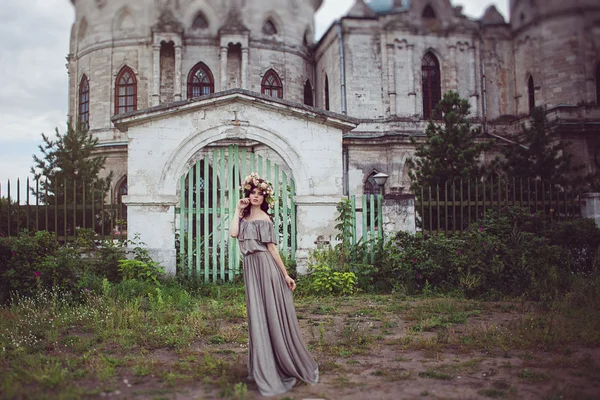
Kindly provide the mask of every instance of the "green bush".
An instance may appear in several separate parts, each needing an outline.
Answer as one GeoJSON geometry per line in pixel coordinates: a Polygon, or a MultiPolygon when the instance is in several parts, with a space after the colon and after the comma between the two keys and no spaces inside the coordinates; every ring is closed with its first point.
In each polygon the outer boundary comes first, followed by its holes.
{"type": "MultiPolygon", "coordinates": [[[[70,281],[70,273],[57,264],[57,253],[60,246],[55,235],[44,231],[32,233],[24,230],[19,236],[15,237],[0,238],[0,244],[2,256],[0,267],[0,278],[2,290],[0,296],[3,302],[8,301],[11,292],[18,292],[25,295],[30,294],[40,286],[51,287],[56,282],[70,281]]],[[[68,259],[68,254],[61,254],[61,259],[68,259]]]]}
{"type": "MultiPolygon", "coordinates": [[[[370,272],[370,290],[386,292],[397,290],[407,294],[416,294],[425,290],[445,293],[460,292],[468,296],[526,296],[533,299],[547,299],[562,295],[570,290],[576,278],[581,276],[594,277],[598,270],[600,238],[600,231],[593,221],[585,219],[558,222],[550,220],[540,213],[532,214],[523,208],[511,208],[501,213],[489,210],[482,220],[473,224],[460,235],[449,236],[437,235],[424,239],[421,234],[398,233],[393,239],[374,245],[375,253],[370,272]]],[[[361,252],[359,244],[349,254],[361,252]]]]}
{"type": "Polygon", "coordinates": [[[165,269],[156,262],[152,261],[143,261],[135,259],[123,259],[119,261],[119,269],[123,280],[138,280],[154,284],[155,285],[160,285],[159,278],[165,274],[165,269]]]}
{"type": "Polygon", "coordinates": [[[314,265],[311,269],[309,269],[311,276],[305,281],[307,285],[307,291],[309,294],[320,295],[352,295],[356,290],[356,275],[352,272],[341,272],[332,270],[327,264],[314,265]]]}
{"type": "Polygon", "coordinates": [[[587,276],[591,275],[595,271],[597,251],[600,247],[600,229],[592,219],[582,218],[572,220],[555,222],[546,230],[545,235],[549,240],[551,244],[561,247],[565,250],[565,256],[571,272],[575,274],[583,274],[587,276]]]}

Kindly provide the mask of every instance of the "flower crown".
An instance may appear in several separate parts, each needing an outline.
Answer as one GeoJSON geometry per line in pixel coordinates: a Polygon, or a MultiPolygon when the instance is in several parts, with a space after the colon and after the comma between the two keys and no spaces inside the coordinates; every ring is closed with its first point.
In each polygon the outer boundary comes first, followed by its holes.
{"type": "Polygon", "coordinates": [[[240,190],[243,191],[246,197],[252,189],[252,185],[260,190],[265,198],[264,200],[268,205],[270,209],[274,208],[275,203],[274,192],[272,184],[265,179],[260,178],[257,172],[253,172],[245,178],[244,183],[240,190]]]}

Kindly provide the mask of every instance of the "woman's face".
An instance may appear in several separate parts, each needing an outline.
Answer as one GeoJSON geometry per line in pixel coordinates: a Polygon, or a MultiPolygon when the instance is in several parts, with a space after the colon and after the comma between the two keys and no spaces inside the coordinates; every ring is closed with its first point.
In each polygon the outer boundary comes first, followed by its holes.
{"type": "Polygon", "coordinates": [[[251,190],[249,197],[251,204],[260,206],[264,201],[264,195],[263,195],[261,190],[255,187],[251,190]]]}

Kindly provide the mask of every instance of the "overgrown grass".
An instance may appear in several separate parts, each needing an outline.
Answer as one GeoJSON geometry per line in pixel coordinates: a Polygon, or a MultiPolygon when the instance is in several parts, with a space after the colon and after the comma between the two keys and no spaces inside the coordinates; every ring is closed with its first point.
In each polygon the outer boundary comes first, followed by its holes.
{"type": "MultiPolygon", "coordinates": [[[[0,307],[0,398],[77,398],[129,390],[132,396],[143,388],[143,395],[162,396],[198,382],[206,385],[207,397],[220,396],[239,399],[248,397],[246,382],[247,330],[244,290],[241,283],[217,285],[189,284],[183,286],[175,280],[167,280],[161,286],[135,281],[126,281],[116,284],[106,282],[96,292],[83,292],[81,296],[41,289],[29,297],[15,297],[9,306],[0,307]]],[[[372,379],[381,379],[389,382],[413,379],[456,380],[458,375],[481,373],[483,358],[444,360],[443,353],[450,349],[468,353],[483,350],[507,355],[518,350],[529,351],[522,356],[524,364],[510,369],[511,376],[518,382],[535,384],[548,382],[551,378],[530,354],[543,350],[556,353],[555,367],[569,369],[572,377],[597,382],[600,366],[591,356],[573,358],[568,350],[600,346],[600,307],[592,297],[576,293],[544,304],[519,301],[488,302],[451,298],[408,298],[401,300],[391,295],[366,295],[320,298],[305,296],[296,299],[298,315],[307,333],[305,338],[324,374],[338,374],[340,386],[359,384],[348,380],[348,370],[367,368],[359,358],[384,349],[393,365],[389,368],[373,367],[369,373],[372,379]],[[419,351],[427,365],[418,369],[403,368],[412,359],[402,356],[403,351],[419,351]],[[480,322],[481,318],[492,313],[500,313],[509,320],[502,323],[480,322]]],[[[497,385],[481,389],[479,395],[492,398],[513,397],[514,388],[497,385]]]]}

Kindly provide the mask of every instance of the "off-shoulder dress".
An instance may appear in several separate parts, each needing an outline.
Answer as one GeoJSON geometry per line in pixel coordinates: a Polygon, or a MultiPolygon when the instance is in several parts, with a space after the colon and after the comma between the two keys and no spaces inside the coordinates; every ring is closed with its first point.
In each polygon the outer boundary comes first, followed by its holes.
{"type": "Polygon", "coordinates": [[[267,247],[267,243],[277,243],[274,227],[272,221],[254,220],[248,221],[241,218],[238,239],[243,258],[249,335],[249,352],[248,365],[249,379],[254,380],[262,396],[275,396],[286,392],[294,386],[298,379],[316,385],[319,377],[318,367],[309,352],[301,336],[294,305],[292,292],[288,287],[283,274],[267,247]]]}

